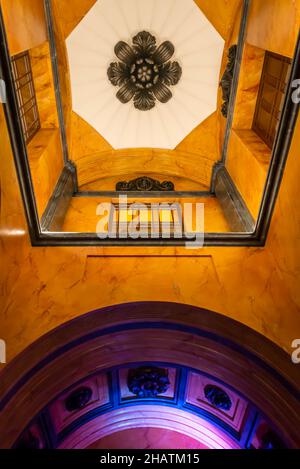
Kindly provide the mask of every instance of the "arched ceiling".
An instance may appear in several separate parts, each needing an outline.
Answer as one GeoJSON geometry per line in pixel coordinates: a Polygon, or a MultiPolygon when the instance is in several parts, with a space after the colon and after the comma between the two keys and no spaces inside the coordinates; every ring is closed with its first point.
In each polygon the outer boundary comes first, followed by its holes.
{"type": "MultiPolygon", "coordinates": [[[[191,98],[191,94],[183,99],[183,106],[186,110],[179,112],[168,112],[168,116],[156,121],[152,130],[150,125],[146,126],[145,134],[148,140],[141,141],[141,135],[140,128],[133,125],[134,132],[124,132],[126,138],[135,138],[134,146],[139,146],[139,154],[142,158],[137,157],[128,165],[130,158],[124,159],[122,155],[117,153],[107,135],[100,131],[95,130],[95,126],[89,120],[87,116],[78,115],[75,111],[73,95],[73,110],[68,92],[63,93],[64,109],[69,111],[65,117],[67,124],[67,134],[70,138],[69,145],[71,156],[77,166],[79,175],[84,175],[83,179],[79,178],[79,187],[97,180],[96,190],[103,190],[103,187],[113,189],[105,176],[106,172],[98,171],[96,175],[91,169],[97,167],[109,167],[112,159],[116,168],[115,174],[118,175],[118,164],[122,169],[122,174],[126,174],[130,179],[143,172],[145,161],[149,161],[153,158],[157,167],[160,161],[166,161],[166,147],[173,148],[168,156],[169,161],[166,173],[170,179],[178,177],[178,171],[184,179],[181,186],[188,190],[197,183],[197,191],[208,190],[210,186],[213,164],[220,159],[220,131],[223,119],[220,112],[221,92],[217,90],[220,75],[221,57],[212,77],[214,84],[206,94],[211,97],[214,104],[207,118],[202,114],[203,104],[198,101],[196,114],[190,115],[190,121],[195,120],[188,130],[186,115],[187,103],[195,104],[191,98]],[[176,137],[178,145],[175,149],[170,143],[170,135],[166,131],[168,126],[174,126],[169,121],[174,119],[176,113],[176,137]],[[160,139],[162,132],[167,139],[169,143],[155,142],[149,135],[157,135],[160,139]],[[163,149],[157,148],[153,155],[153,148],[142,148],[146,144],[157,147],[161,145],[163,149]],[[187,169],[191,166],[191,161],[194,168],[190,179],[191,172],[187,169]],[[184,125],[180,128],[180,119],[184,125]],[[182,155],[184,155],[184,164],[182,164],[182,155]],[[215,92],[211,94],[214,86],[215,92]]],[[[214,32],[218,40],[228,42],[234,21],[241,6],[241,2],[217,0],[217,4],[200,0],[196,2],[190,0],[191,10],[197,13],[193,15],[193,21],[200,20],[198,26],[201,30],[201,24],[207,24],[208,29],[214,32]],[[225,27],[220,29],[220,23],[225,27]]],[[[54,0],[54,16],[62,32],[62,36],[57,40],[58,44],[64,36],[68,43],[97,7],[95,0],[83,1],[77,8],[70,8],[70,2],[54,0]]],[[[197,51],[200,45],[192,45],[187,59],[189,66],[193,66],[192,52],[197,52],[197,60],[206,54],[206,50],[197,51]]],[[[161,17],[167,6],[175,2],[182,8],[183,2],[176,0],[169,0],[163,3],[163,8],[154,10],[153,19],[157,10],[157,18],[161,17]]],[[[127,28],[121,38],[115,33],[112,26],[109,37],[114,34],[114,41],[122,40],[131,41],[132,36],[127,28]]],[[[107,52],[106,62],[107,67],[113,61],[118,61],[113,51],[115,44],[111,43],[109,57],[107,52]]],[[[114,106],[118,106],[116,95],[118,88],[111,85],[107,79],[106,86],[110,86],[109,93],[114,99],[114,106]]],[[[112,120],[107,132],[115,132],[120,117],[118,113],[112,120]]],[[[130,147],[131,143],[124,140],[122,146],[126,147],[127,155],[135,157],[135,148],[130,147]]],[[[94,95],[90,85],[85,90],[80,85],[79,97],[89,94],[94,95]]],[[[165,27],[161,19],[160,30],[163,25],[165,30],[171,32],[172,23],[168,24],[168,19],[165,15],[165,27]]],[[[60,71],[65,90],[70,87],[65,81],[68,77],[64,70],[60,71]]],[[[184,12],[187,21],[182,26],[182,30],[189,25],[191,18],[184,12]]],[[[159,104],[161,109],[166,109],[169,105],[173,107],[172,100],[165,104],[159,104]]],[[[99,48],[99,37],[93,40],[93,49],[99,48]]],[[[163,33],[161,38],[157,38],[159,44],[164,41],[170,39],[163,33]]],[[[120,109],[135,107],[132,103],[120,105],[120,109]]],[[[175,51],[171,60],[180,62],[180,58],[175,51]]],[[[174,42],[180,42],[178,32],[172,36],[174,42]]],[[[196,94],[203,93],[203,85],[197,88],[196,94]]],[[[150,2],[146,2],[145,13],[150,10],[150,2]]],[[[175,86],[184,86],[182,81],[172,88],[175,97],[175,86]]],[[[100,99],[96,97],[91,104],[95,106],[100,99]]],[[[94,51],[89,51],[88,56],[93,57],[94,51]]],[[[60,63],[64,61],[62,49],[60,63]]],[[[223,67],[227,59],[225,50],[223,67]]],[[[146,28],[148,15],[145,14],[145,24],[146,28]]],[[[97,22],[96,33],[101,29],[97,22]]],[[[205,81],[204,76],[207,69],[199,81],[205,81]]],[[[157,111],[157,105],[149,114],[157,111]]],[[[108,45],[102,40],[102,47],[108,45]]],[[[181,48],[188,44],[179,44],[181,48]]],[[[107,94],[102,98],[107,101],[107,94]]],[[[156,170],[149,173],[160,173],[156,170]]],[[[134,33],[139,32],[135,27],[134,33]]],[[[103,108],[104,101],[100,100],[103,108]]],[[[104,5],[109,2],[100,2],[104,5]]],[[[144,122],[148,119],[143,116],[144,122]]],[[[108,31],[106,26],[103,31],[108,31]]],[[[86,44],[86,38],[82,43],[86,44]]],[[[76,46],[76,58],[78,49],[76,46]]],[[[210,61],[212,56],[210,52],[210,61]]]]}
{"type": "Polygon", "coordinates": [[[5,368],[1,385],[1,399],[0,446],[9,447],[21,436],[18,446],[35,444],[39,447],[84,448],[104,437],[125,428],[160,428],[178,431],[211,448],[258,447],[263,443],[259,438],[259,431],[277,433],[279,442],[292,447],[298,445],[299,395],[294,385],[298,378],[288,356],[261,336],[242,325],[214,313],[189,306],[166,303],[149,302],[121,305],[90,313],[55,330],[34,344],[9,366],[5,368]],[[40,422],[45,412],[52,429],[52,438],[50,443],[45,440],[40,422]],[[254,426],[257,432],[250,431],[254,426]]]}
{"type": "Polygon", "coordinates": [[[158,148],[173,149],[199,124],[216,111],[220,70],[224,47],[223,39],[192,0],[166,0],[158,4],[156,0],[103,0],[97,2],[67,39],[67,46],[70,68],[73,105],[73,110],[97,130],[115,149],[128,148],[158,148]],[[118,43],[118,52],[115,48],[118,43]]]}
{"type": "MultiPolygon", "coordinates": [[[[227,40],[238,10],[242,2],[241,0],[215,0],[212,2],[209,0],[194,0],[196,4],[201,10],[214,27],[225,40],[227,40]]],[[[59,0],[58,5],[60,12],[60,16],[62,21],[62,25],[65,37],[68,37],[69,35],[94,5],[97,0],[71,0],[74,7],[70,8],[70,0],[59,0]]]]}

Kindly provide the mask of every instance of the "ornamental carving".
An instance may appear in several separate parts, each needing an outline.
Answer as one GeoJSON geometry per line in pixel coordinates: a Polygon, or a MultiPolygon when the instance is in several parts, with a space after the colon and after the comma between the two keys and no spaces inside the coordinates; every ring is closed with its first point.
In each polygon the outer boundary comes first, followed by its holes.
{"type": "Polygon", "coordinates": [[[120,62],[111,63],[107,73],[111,84],[120,88],[116,96],[121,103],[127,103],[133,99],[135,108],[142,111],[148,111],[155,107],[156,100],[162,103],[167,103],[172,97],[172,93],[169,87],[177,85],[182,75],[182,69],[177,61],[170,61],[175,51],[174,45],[169,41],[165,41],[158,48],[156,42],[156,38],[148,32],[142,31],[132,38],[132,47],[123,41],[118,42],[115,47],[114,51],[120,62]]]}
{"type": "Polygon", "coordinates": [[[145,177],[141,177],[127,182],[125,181],[118,182],[116,186],[116,191],[142,191],[146,192],[155,191],[174,191],[175,189],[174,184],[169,181],[165,181],[161,182],[146,176],[145,177]]]}
{"type": "Polygon", "coordinates": [[[221,80],[220,85],[222,89],[223,104],[221,110],[222,114],[226,119],[228,116],[228,111],[231,94],[233,78],[237,52],[237,47],[238,46],[234,45],[230,47],[228,55],[229,60],[225,71],[221,80]]]}
{"type": "Polygon", "coordinates": [[[162,394],[166,393],[169,387],[170,383],[168,376],[168,370],[166,369],[155,367],[140,367],[140,368],[129,370],[127,383],[129,390],[139,398],[154,398],[162,394]]]}
{"type": "Polygon", "coordinates": [[[207,385],[204,390],[204,393],[206,398],[211,405],[220,410],[228,411],[232,408],[232,403],[230,398],[226,392],[220,388],[214,385],[207,385]]]}
{"type": "Polygon", "coordinates": [[[88,404],[91,399],[92,395],[92,390],[88,387],[82,387],[77,389],[68,396],[65,401],[65,406],[68,411],[71,412],[82,409],[83,408],[88,404]]]}

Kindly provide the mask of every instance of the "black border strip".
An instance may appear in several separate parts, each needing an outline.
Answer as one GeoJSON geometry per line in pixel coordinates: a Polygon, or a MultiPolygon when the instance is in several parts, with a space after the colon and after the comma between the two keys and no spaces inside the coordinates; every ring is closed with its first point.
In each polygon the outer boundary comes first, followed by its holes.
{"type": "MultiPolygon", "coordinates": [[[[222,152],[221,162],[225,165],[227,157],[228,152],[228,148],[232,127],[236,99],[239,82],[239,79],[244,47],[247,28],[251,0],[244,0],[243,12],[242,17],[237,48],[237,51],[232,84],[229,104],[228,109],[228,115],[227,120],[224,140],[222,152]]],[[[214,181],[214,178],[212,178],[212,185],[211,190],[214,191],[213,185],[214,181]]]]}
{"type": "MultiPolygon", "coordinates": [[[[58,63],[57,54],[55,43],[55,35],[53,25],[53,17],[52,13],[51,0],[44,0],[45,17],[46,21],[47,28],[49,40],[50,49],[52,66],[52,70],[55,92],[60,133],[64,161],[66,165],[69,160],[68,146],[67,141],[65,124],[64,120],[63,107],[61,95],[61,91],[59,71],[58,63]]],[[[76,188],[77,186],[77,177],[76,179],[76,188]]]]}

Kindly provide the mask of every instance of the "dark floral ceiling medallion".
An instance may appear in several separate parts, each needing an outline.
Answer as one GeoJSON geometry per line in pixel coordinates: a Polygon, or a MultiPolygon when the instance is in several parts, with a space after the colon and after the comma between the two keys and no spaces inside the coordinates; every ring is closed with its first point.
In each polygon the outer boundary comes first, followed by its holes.
{"type": "Polygon", "coordinates": [[[122,181],[117,183],[116,187],[116,191],[142,191],[146,192],[155,191],[174,191],[176,186],[170,181],[165,181],[161,182],[156,180],[149,177],[144,176],[130,181],[122,181]]]}
{"type": "Polygon", "coordinates": [[[215,407],[221,410],[228,411],[232,408],[232,403],[230,398],[226,392],[220,388],[214,385],[207,385],[204,390],[205,396],[208,401],[215,407]]]}
{"type": "Polygon", "coordinates": [[[226,118],[228,117],[228,113],[231,94],[233,79],[235,65],[236,61],[237,51],[237,44],[230,47],[228,54],[228,61],[227,66],[221,80],[220,85],[222,89],[223,104],[221,109],[222,115],[226,118]]]}
{"type": "Polygon", "coordinates": [[[148,111],[155,107],[156,100],[162,103],[167,103],[172,97],[172,93],[169,87],[178,84],[182,75],[182,70],[178,62],[171,62],[170,60],[175,51],[174,45],[169,41],[165,41],[158,48],[156,44],[156,38],[148,32],[142,31],[132,38],[132,47],[123,41],[118,42],[114,49],[116,55],[121,62],[113,62],[108,69],[108,77],[111,83],[115,86],[119,86],[120,88],[116,96],[124,104],[133,99],[135,108],[142,111],[148,111]]]}
{"type": "Polygon", "coordinates": [[[170,383],[168,376],[168,370],[161,368],[149,366],[146,366],[135,369],[129,370],[127,383],[129,390],[139,398],[154,398],[162,394],[166,393],[169,387],[170,383]]]}
{"type": "Polygon", "coordinates": [[[70,394],[65,401],[65,405],[66,409],[70,412],[84,408],[90,401],[92,397],[92,390],[88,387],[82,387],[77,389],[70,394]]]}

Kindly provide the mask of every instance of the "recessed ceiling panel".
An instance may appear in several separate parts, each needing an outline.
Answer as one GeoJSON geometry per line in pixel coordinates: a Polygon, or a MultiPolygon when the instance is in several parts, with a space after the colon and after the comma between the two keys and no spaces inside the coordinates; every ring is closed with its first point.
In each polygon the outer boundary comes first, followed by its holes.
{"type": "Polygon", "coordinates": [[[128,148],[160,148],[173,149],[198,125],[216,110],[221,61],[224,47],[224,41],[193,0],[99,0],[67,39],[67,44],[70,66],[73,106],[73,110],[97,130],[115,149],[128,148]]]}

